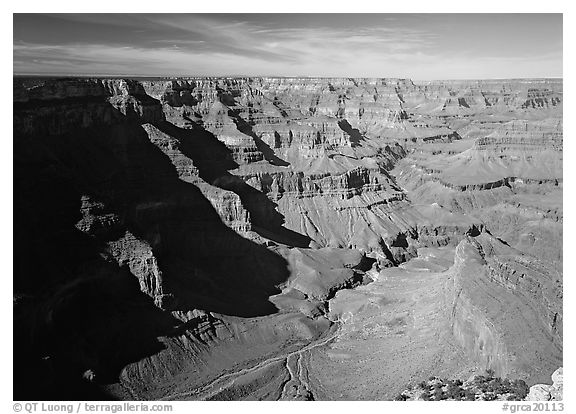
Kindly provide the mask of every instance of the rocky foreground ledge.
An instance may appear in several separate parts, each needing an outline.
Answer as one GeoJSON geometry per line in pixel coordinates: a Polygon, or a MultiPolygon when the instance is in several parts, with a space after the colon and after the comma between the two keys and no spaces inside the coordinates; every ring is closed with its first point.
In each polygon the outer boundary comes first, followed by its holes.
{"type": "Polygon", "coordinates": [[[430,377],[427,381],[423,381],[417,385],[401,392],[394,400],[401,401],[413,400],[434,401],[492,401],[496,400],[505,401],[563,401],[563,384],[562,367],[552,374],[553,385],[538,384],[529,388],[523,380],[514,380],[504,379],[494,376],[493,370],[488,370],[485,375],[475,375],[466,381],[441,379],[436,377],[430,377]]]}
{"type": "Polygon", "coordinates": [[[563,369],[562,367],[553,372],[551,377],[552,383],[551,385],[545,384],[537,384],[531,387],[528,395],[526,400],[531,401],[563,401],[563,369]]]}

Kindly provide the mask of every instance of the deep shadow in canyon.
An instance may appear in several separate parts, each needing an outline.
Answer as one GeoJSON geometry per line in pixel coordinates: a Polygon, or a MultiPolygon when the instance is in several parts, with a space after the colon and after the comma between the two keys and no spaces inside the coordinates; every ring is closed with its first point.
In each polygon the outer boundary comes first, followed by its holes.
{"type": "Polygon", "coordinates": [[[156,338],[177,334],[182,323],[165,310],[197,309],[243,317],[263,316],[278,311],[267,297],[279,292],[278,286],[289,276],[286,260],[265,248],[241,237],[222,222],[218,214],[196,186],[181,181],[168,157],[150,142],[146,133],[134,117],[126,117],[113,108],[114,124],[95,128],[76,129],[61,135],[40,134],[33,136],[15,133],[14,146],[14,284],[15,307],[14,328],[14,398],[19,400],[110,399],[96,384],[115,382],[122,367],[160,351],[164,347],[156,338]],[[106,242],[122,237],[127,231],[150,245],[162,272],[164,295],[163,310],[155,306],[153,298],[141,292],[137,277],[125,266],[118,266],[105,249],[106,242]],[[96,201],[103,211],[114,217],[113,225],[96,229],[89,235],[75,228],[81,219],[82,196],[96,201]]]}
{"type": "Polygon", "coordinates": [[[210,184],[235,193],[241,198],[243,206],[249,211],[254,231],[269,239],[295,247],[307,248],[311,240],[309,237],[288,229],[284,225],[284,217],[276,210],[276,204],[260,191],[252,187],[239,177],[229,174],[229,170],[239,167],[237,163],[233,161],[230,150],[211,133],[195,123],[193,129],[182,129],[166,121],[155,124],[159,130],[176,139],[180,142],[180,148],[183,154],[190,158],[198,168],[200,177],[210,184]]]}

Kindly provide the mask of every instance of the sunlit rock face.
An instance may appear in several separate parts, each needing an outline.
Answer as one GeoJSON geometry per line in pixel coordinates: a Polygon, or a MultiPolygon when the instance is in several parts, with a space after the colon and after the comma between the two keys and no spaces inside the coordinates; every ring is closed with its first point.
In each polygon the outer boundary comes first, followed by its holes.
{"type": "Polygon", "coordinates": [[[552,384],[537,384],[531,387],[528,395],[526,399],[528,401],[563,401],[563,368],[559,367],[551,376],[552,384]]]}
{"type": "Polygon", "coordinates": [[[408,383],[434,376],[465,379],[489,369],[499,376],[524,380],[530,385],[545,383],[562,362],[563,97],[561,80],[531,80],[415,82],[405,79],[298,78],[59,79],[14,79],[14,265],[15,363],[18,372],[40,372],[32,388],[26,375],[15,374],[15,399],[358,399],[393,399],[408,383]]]}

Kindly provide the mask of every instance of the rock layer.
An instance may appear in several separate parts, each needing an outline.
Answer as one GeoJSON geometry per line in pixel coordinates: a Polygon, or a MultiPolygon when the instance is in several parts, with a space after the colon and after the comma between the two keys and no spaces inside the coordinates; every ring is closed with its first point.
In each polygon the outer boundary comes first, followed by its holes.
{"type": "Polygon", "coordinates": [[[547,379],[542,374],[562,364],[562,80],[451,81],[416,83],[405,79],[295,78],[76,79],[14,79],[15,293],[15,363],[24,371],[44,367],[33,392],[22,376],[15,376],[15,398],[28,400],[47,396],[140,399],[390,399],[410,381],[424,374],[455,378],[492,368],[498,375],[524,379],[530,384],[547,379]],[[382,349],[386,364],[366,366],[367,357],[382,349]],[[375,387],[384,376],[391,386],[375,387]],[[104,339],[115,332],[114,342],[104,339]]]}

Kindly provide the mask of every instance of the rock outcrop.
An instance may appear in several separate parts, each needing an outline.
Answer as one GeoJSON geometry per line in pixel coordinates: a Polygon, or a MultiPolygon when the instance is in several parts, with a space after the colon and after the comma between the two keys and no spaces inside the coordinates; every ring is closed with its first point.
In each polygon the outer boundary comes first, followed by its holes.
{"type": "Polygon", "coordinates": [[[537,384],[532,386],[526,399],[528,401],[563,401],[563,369],[562,367],[553,372],[551,377],[552,381],[552,385],[542,384],[537,384]]]}

